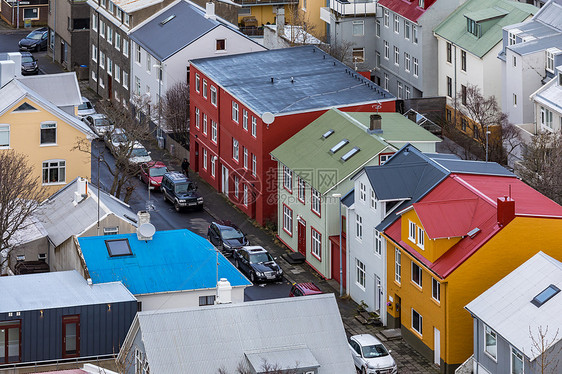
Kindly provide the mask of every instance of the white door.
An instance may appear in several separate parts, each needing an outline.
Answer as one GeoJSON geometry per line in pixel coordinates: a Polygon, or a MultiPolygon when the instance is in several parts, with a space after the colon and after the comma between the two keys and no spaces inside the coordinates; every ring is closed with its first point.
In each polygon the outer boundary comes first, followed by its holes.
{"type": "Polygon", "coordinates": [[[222,169],[222,193],[225,193],[223,194],[228,195],[228,170],[223,164],[222,169]]]}
{"type": "Polygon", "coordinates": [[[382,292],[381,281],[379,277],[376,274],[374,275],[375,279],[375,308],[376,312],[380,315],[381,314],[382,300],[382,292]]]}
{"type": "Polygon", "coordinates": [[[440,331],[434,327],[434,362],[436,365],[440,365],[440,331]]]}

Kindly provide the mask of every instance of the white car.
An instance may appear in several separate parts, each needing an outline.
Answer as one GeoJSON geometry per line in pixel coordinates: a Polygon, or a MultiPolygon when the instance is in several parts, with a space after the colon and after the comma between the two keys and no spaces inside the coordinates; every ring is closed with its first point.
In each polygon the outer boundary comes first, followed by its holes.
{"type": "Polygon", "coordinates": [[[135,141],[133,145],[133,149],[132,150],[131,155],[129,158],[129,163],[134,164],[139,164],[147,162],[152,161],[150,154],[140,142],[136,141],[135,141]]]}
{"type": "Polygon", "coordinates": [[[105,134],[105,140],[107,145],[111,152],[115,155],[116,150],[120,148],[119,147],[127,145],[127,137],[124,130],[121,128],[116,128],[110,132],[105,134]]]}
{"type": "Polygon", "coordinates": [[[87,98],[83,97],[82,98],[82,102],[83,103],[78,106],[77,114],[79,118],[82,118],[89,115],[93,114],[97,113],[96,112],[92,104],[87,98]]]}
{"type": "Polygon", "coordinates": [[[355,335],[350,337],[348,342],[355,366],[363,374],[397,374],[397,366],[389,351],[386,348],[379,339],[369,334],[362,334],[360,335],[355,335]]]}
{"type": "Polygon", "coordinates": [[[90,115],[85,116],[82,120],[94,131],[94,133],[100,137],[100,140],[102,140],[104,135],[113,131],[114,127],[109,120],[104,114],[95,113],[90,115]]]}

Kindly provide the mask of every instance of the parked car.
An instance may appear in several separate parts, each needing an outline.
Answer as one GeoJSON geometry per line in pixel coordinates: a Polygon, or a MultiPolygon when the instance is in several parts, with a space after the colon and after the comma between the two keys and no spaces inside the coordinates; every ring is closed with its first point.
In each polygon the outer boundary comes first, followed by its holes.
{"type": "Polygon", "coordinates": [[[28,34],[25,38],[21,39],[18,44],[20,51],[34,51],[45,50],[47,49],[48,29],[46,26],[41,28],[37,29],[28,34]]]}
{"type": "Polygon", "coordinates": [[[22,75],[25,75],[38,74],[38,68],[37,61],[30,52],[21,52],[21,71],[22,75]]]}
{"type": "Polygon", "coordinates": [[[310,282],[306,283],[295,283],[293,284],[289,294],[289,297],[307,296],[308,295],[321,294],[322,292],[314,283],[310,282]]]}
{"type": "Polygon", "coordinates": [[[128,160],[130,164],[136,165],[152,161],[152,159],[150,155],[150,152],[146,150],[146,149],[140,142],[136,141],[134,141],[132,151],[130,156],[128,160]]]}
{"type": "Polygon", "coordinates": [[[185,175],[179,172],[169,172],[164,174],[161,185],[162,194],[164,201],[169,201],[173,203],[176,211],[180,211],[185,208],[193,208],[202,209],[204,202],[202,197],[196,192],[197,188],[193,182],[188,179],[185,175]]]}
{"type": "Polygon", "coordinates": [[[168,172],[168,170],[165,164],[159,161],[149,161],[151,162],[142,163],[140,167],[139,179],[144,182],[148,184],[150,189],[160,189],[160,188],[164,174],[168,172]]]}
{"type": "Polygon", "coordinates": [[[106,133],[109,133],[113,131],[114,127],[109,120],[106,115],[97,113],[83,117],[83,120],[94,132],[97,135],[102,139],[106,133]]]}
{"type": "Polygon", "coordinates": [[[283,278],[283,272],[280,266],[276,263],[274,258],[261,246],[246,246],[234,251],[233,256],[235,266],[246,274],[253,283],[257,281],[281,281],[283,278]]]}
{"type": "Polygon", "coordinates": [[[96,113],[96,112],[92,104],[87,98],[83,97],[82,98],[82,104],[79,105],[78,108],[77,114],[79,118],[82,118],[88,115],[91,115],[96,113]]]}
{"type": "Polygon", "coordinates": [[[228,254],[232,254],[237,249],[250,244],[243,232],[235,225],[228,221],[220,221],[218,222],[213,222],[209,225],[207,236],[209,241],[216,247],[228,254]]]}
{"type": "Polygon", "coordinates": [[[351,336],[348,341],[350,349],[356,368],[361,371],[362,374],[397,374],[397,366],[389,351],[386,348],[379,339],[369,334],[361,334],[357,335],[351,336]]]}
{"type": "Polygon", "coordinates": [[[104,136],[104,140],[111,153],[115,156],[119,147],[127,145],[127,137],[124,130],[121,128],[115,128],[109,132],[105,132],[104,136]]]}

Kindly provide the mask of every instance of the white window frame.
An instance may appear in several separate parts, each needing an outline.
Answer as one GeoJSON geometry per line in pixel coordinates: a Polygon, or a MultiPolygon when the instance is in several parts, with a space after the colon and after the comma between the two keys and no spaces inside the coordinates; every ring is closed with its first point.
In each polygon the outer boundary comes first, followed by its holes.
{"type": "Polygon", "coordinates": [[[203,169],[206,170],[208,169],[208,160],[207,149],[205,148],[203,148],[203,169]]]}
{"type": "Polygon", "coordinates": [[[411,70],[411,61],[410,56],[409,54],[405,52],[404,55],[404,65],[405,71],[409,73],[411,70]]]}
{"type": "Polygon", "coordinates": [[[116,64],[113,65],[114,71],[114,77],[115,81],[120,83],[121,79],[121,68],[116,64]]]}
{"type": "Polygon", "coordinates": [[[248,186],[247,184],[243,184],[243,202],[244,206],[248,206],[249,199],[249,195],[248,186]]]}
{"type": "Polygon", "coordinates": [[[103,38],[105,38],[105,25],[104,21],[100,20],[99,23],[99,36],[103,38]]]}
{"type": "Polygon", "coordinates": [[[492,328],[485,324],[483,324],[483,328],[484,332],[483,336],[484,342],[483,347],[484,345],[484,353],[487,355],[496,362],[497,362],[497,347],[498,343],[497,338],[497,334],[492,328]],[[494,345],[488,344],[488,336],[495,340],[495,344],[494,345]],[[487,349],[492,346],[495,347],[495,352],[491,351],[487,349]]]}
{"type": "Polygon", "coordinates": [[[116,50],[120,51],[121,49],[121,41],[122,39],[120,33],[116,31],[115,34],[115,43],[114,45],[116,50]]]}
{"type": "Polygon", "coordinates": [[[371,209],[376,211],[377,207],[377,203],[374,189],[371,189],[370,204],[371,209]]]}
{"type": "Polygon", "coordinates": [[[257,158],[255,154],[252,154],[252,175],[255,176],[257,175],[257,158]]]}
{"type": "Polygon", "coordinates": [[[237,199],[239,196],[239,177],[236,175],[234,175],[234,195],[237,199]]]}
{"type": "Polygon", "coordinates": [[[0,133],[7,133],[7,144],[0,144],[0,149],[9,149],[10,147],[10,125],[8,124],[0,124],[0,133]]]}
{"type": "Polygon", "coordinates": [[[389,26],[389,10],[387,9],[383,9],[383,17],[384,23],[383,21],[384,26],[388,28],[389,26]]]}
{"type": "Polygon", "coordinates": [[[206,113],[203,113],[203,130],[202,130],[204,135],[207,135],[208,131],[208,118],[206,113]]]}
{"type": "Polygon", "coordinates": [[[233,154],[233,158],[237,163],[239,160],[239,141],[234,138],[232,140],[233,154]]]}
{"type": "Polygon", "coordinates": [[[257,136],[257,121],[256,117],[252,116],[251,130],[251,134],[255,139],[257,136]]]}
{"type": "Polygon", "coordinates": [[[400,63],[399,62],[400,52],[398,47],[396,46],[394,46],[394,64],[397,66],[399,66],[400,63]]]}
{"type": "Polygon", "coordinates": [[[198,93],[200,93],[200,77],[198,73],[196,73],[195,76],[195,91],[198,93]]]}
{"type": "Polygon", "coordinates": [[[418,226],[417,229],[417,245],[422,249],[424,249],[425,237],[425,232],[423,229],[423,228],[418,226]]]}
{"type": "Polygon", "coordinates": [[[416,224],[413,222],[409,220],[408,223],[408,229],[409,227],[408,234],[408,238],[411,242],[416,243],[416,224]]]}
{"type": "Polygon", "coordinates": [[[200,109],[196,107],[195,110],[195,127],[198,129],[200,129],[200,124],[201,118],[200,113],[200,109]]]}
{"type": "Polygon", "coordinates": [[[358,20],[360,21],[352,21],[352,32],[353,36],[364,36],[364,21],[362,20],[358,20]]]}
{"type": "Polygon", "coordinates": [[[298,178],[298,199],[303,203],[305,202],[306,188],[306,183],[304,179],[298,178]]]}
{"type": "Polygon", "coordinates": [[[423,268],[413,261],[411,263],[411,282],[418,286],[418,287],[423,288],[423,268]],[[414,276],[414,275],[417,271],[419,282],[419,283],[415,281],[414,276]]]}
{"type": "Polygon", "coordinates": [[[92,44],[92,60],[97,63],[98,59],[97,57],[98,51],[97,46],[94,44],[92,44]]]}
{"type": "Polygon", "coordinates": [[[211,156],[211,176],[214,178],[216,174],[216,158],[215,156],[211,156]]]}
{"type": "Polygon", "coordinates": [[[108,23],[107,30],[107,41],[111,46],[113,43],[113,30],[108,23]]]}
{"type": "Polygon", "coordinates": [[[288,207],[287,205],[283,205],[283,230],[287,233],[292,236],[293,234],[293,210],[288,207]]]}
{"type": "Polygon", "coordinates": [[[218,133],[217,128],[217,122],[216,122],[213,120],[211,120],[211,141],[217,144],[218,133]]]}
{"type": "Polygon", "coordinates": [[[54,159],[50,160],[46,160],[42,162],[42,185],[58,185],[66,183],[66,160],[60,159],[54,159]],[[62,170],[64,170],[64,178],[61,182],[60,175],[56,182],[44,182],[44,174],[46,169],[48,177],[51,169],[58,169],[58,174],[62,170]],[[57,163],[57,166],[51,166],[50,163],[57,163]],[[47,166],[44,165],[47,164],[47,166]]]}
{"type": "Polygon", "coordinates": [[[248,170],[248,149],[245,147],[243,147],[243,165],[244,169],[248,170]]]}
{"type": "Polygon", "coordinates": [[[312,227],[311,230],[311,252],[316,258],[321,259],[322,239],[322,234],[312,227]]]}
{"type": "Polygon", "coordinates": [[[512,346],[510,346],[510,352],[511,350],[510,359],[510,373],[513,374],[523,374],[524,372],[524,357],[522,353],[518,350],[512,346]],[[514,359],[518,359],[521,363],[522,369],[520,372],[515,372],[514,369],[514,359]]]}
{"type": "Polygon", "coordinates": [[[395,248],[395,281],[399,284],[401,284],[401,254],[400,250],[396,247],[395,248]]]}
{"type": "Polygon", "coordinates": [[[382,255],[382,250],[383,240],[382,236],[380,232],[376,230],[374,230],[374,243],[375,241],[374,250],[376,256],[381,257],[382,255]]]}
{"type": "Polygon", "coordinates": [[[438,303],[440,303],[441,285],[439,281],[432,277],[432,299],[438,303]]]}
{"type": "Polygon", "coordinates": [[[285,166],[283,166],[283,186],[288,192],[292,193],[292,170],[285,166]]]}
{"type": "Polygon", "coordinates": [[[360,192],[359,196],[361,201],[366,201],[366,185],[364,183],[360,182],[360,186],[359,191],[360,192]]]}
{"type": "Polygon", "coordinates": [[[125,38],[123,38],[123,45],[122,52],[125,57],[128,57],[129,55],[129,40],[128,40],[125,38]]]}
{"type": "Polygon", "coordinates": [[[243,116],[243,129],[247,131],[248,129],[248,111],[245,109],[242,110],[243,116]]]}
{"type": "Polygon", "coordinates": [[[399,34],[400,32],[400,17],[396,14],[394,14],[394,33],[399,34]]]}
{"type": "Polygon", "coordinates": [[[319,192],[313,188],[311,186],[311,210],[318,215],[321,216],[321,197],[319,192]]]}
{"type": "Polygon", "coordinates": [[[99,31],[98,30],[98,14],[95,12],[93,12],[92,15],[92,30],[95,32],[99,31]]]}
{"type": "Polygon", "coordinates": [[[417,332],[420,336],[423,336],[422,331],[423,333],[423,318],[421,314],[414,309],[412,307],[411,312],[411,321],[412,321],[411,325],[413,330],[417,332]],[[419,325],[417,329],[415,325],[414,324],[414,313],[418,315],[418,317],[419,325]]]}
{"type": "Polygon", "coordinates": [[[546,58],[545,56],[545,66],[546,70],[552,73],[554,73],[555,66],[554,65],[554,55],[558,52],[558,48],[550,48],[545,51],[546,58]]]}
{"type": "Polygon", "coordinates": [[[135,44],[135,62],[140,65],[142,56],[141,49],[141,48],[139,44],[135,44]]]}
{"type": "Polygon", "coordinates": [[[356,217],[356,232],[355,232],[357,240],[362,241],[363,233],[363,223],[362,216],[356,213],[355,215],[356,217]]]}
{"type": "Polygon", "coordinates": [[[208,86],[207,81],[206,79],[203,79],[202,88],[202,95],[206,100],[208,96],[207,89],[208,86]]]}
{"type": "Polygon", "coordinates": [[[239,106],[237,102],[233,101],[232,102],[232,120],[237,123],[239,123],[239,106]]]}
{"type": "Polygon", "coordinates": [[[217,107],[217,90],[215,86],[211,85],[210,92],[211,100],[211,104],[217,107]]]}
{"type": "Polygon", "coordinates": [[[129,73],[124,70],[122,72],[123,75],[122,84],[125,89],[128,89],[129,83],[129,73]]]}
{"type": "Polygon", "coordinates": [[[358,259],[356,257],[356,283],[361,289],[365,290],[366,278],[366,268],[365,264],[358,259]]]}
{"type": "Polygon", "coordinates": [[[417,30],[417,26],[413,25],[412,26],[412,40],[413,44],[418,44],[418,37],[417,30]]]}
{"type": "Polygon", "coordinates": [[[385,40],[383,41],[384,47],[384,58],[387,60],[389,60],[389,42],[385,40]]]}
{"type": "Polygon", "coordinates": [[[41,134],[40,137],[40,146],[56,146],[58,142],[58,130],[57,123],[52,121],[44,121],[46,122],[41,122],[40,127],[40,133],[44,130],[53,130],[54,128],[55,134],[55,140],[54,142],[44,143],[41,141],[41,134]]]}
{"type": "Polygon", "coordinates": [[[404,37],[406,40],[410,40],[410,33],[411,27],[410,22],[408,22],[405,18],[404,23],[404,33],[405,31],[404,37]]]}
{"type": "Polygon", "coordinates": [[[418,59],[415,57],[413,57],[413,75],[414,77],[418,77],[419,72],[419,68],[418,59]]]}

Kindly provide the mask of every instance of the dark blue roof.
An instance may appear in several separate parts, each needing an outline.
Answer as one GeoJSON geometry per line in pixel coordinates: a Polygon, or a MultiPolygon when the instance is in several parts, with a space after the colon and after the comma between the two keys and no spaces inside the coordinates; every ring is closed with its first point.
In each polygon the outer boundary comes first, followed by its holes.
{"type": "MultiPolygon", "coordinates": [[[[216,267],[217,252],[210,242],[186,229],[155,232],[152,240],[146,241],[138,240],[136,234],[128,234],[79,238],[78,240],[91,277],[94,283],[104,283],[116,281],[121,281],[134,295],[173,291],[191,290],[216,287],[217,280],[216,267]],[[110,257],[104,240],[122,239],[127,238],[133,255],[110,257]]],[[[232,286],[252,285],[223,255],[219,253],[219,259],[218,278],[227,278],[232,286]]]]}
{"type": "Polygon", "coordinates": [[[341,200],[341,203],[345,205],[347,207],[349,207],[354,204],[354,189],[353,189],[345,195],[341,200]]]}
{"type": "Polygon", "coordinates": [[[225,56],[192,60],[191,63],[236,98],[260,115],[267,111],[274,114],[307,111],[382,101],[395,100],[394,96],[334,58],[313,46],[296,47],[225,56]]]}

